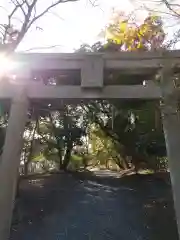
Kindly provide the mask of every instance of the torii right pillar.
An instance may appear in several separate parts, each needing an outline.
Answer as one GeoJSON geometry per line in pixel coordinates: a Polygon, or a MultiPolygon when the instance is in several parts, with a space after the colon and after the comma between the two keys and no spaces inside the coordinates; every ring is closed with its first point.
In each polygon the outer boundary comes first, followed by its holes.
{"type": "Polygon", "coordinates": [[[163,126],[166,144],[170,173],[174,202],[174,206],[176,215],[177,223],[179,238],[180,240],[180,113],[178,110],[178,103],[177,92],[175,84],[173,77],[173,72],[171,67],[169,63],[165,63],[161,72],[161,81],[162,99],[161,103],[162,117],[163,126]]]}

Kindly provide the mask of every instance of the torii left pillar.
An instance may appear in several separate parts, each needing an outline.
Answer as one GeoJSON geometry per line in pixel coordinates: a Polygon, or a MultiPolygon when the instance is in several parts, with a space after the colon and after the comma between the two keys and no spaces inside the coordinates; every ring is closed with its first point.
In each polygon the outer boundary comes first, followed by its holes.
{"type": "Polygon", "coordinates": [[[10,231],[12,215],[15,197],[16,187],[17,182],[18,170],[20,163],[20,159],[21,151],[23,140],[23,135],[27,117],[28,104],[28,100],[24,86],[19,86],[18,90],[12,100],[9,120],[8,123],[8,127],[6,133],[4,148],[2,156],[2,160],[0,162],[0,240],[8,240],[10,231]]]}

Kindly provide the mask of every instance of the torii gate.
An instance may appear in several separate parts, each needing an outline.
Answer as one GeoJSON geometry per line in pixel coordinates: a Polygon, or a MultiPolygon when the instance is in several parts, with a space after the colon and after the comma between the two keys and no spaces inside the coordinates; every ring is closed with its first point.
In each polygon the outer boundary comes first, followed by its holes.
{"type": "Polygon", "coordinates": [[[19,54],[17,53],[12,55],[12,61],[23,64],[21,70],[17,73],[18,78],[16,83],[0,81],[0,99],[11,99],[11,106],[10,115],[0,167],[0,240],[7,240],[11,223],[13,204],[15,195],[16,181],[20,159],[20,155],[22,144],[22,138],[27,116],[28,104],[31,100],[35,99],[52,101],[56,99],[162,99],[162,116],[167,150],[173,191],[174,201],[179,235],[180,237],[180,121],[177,109],[178,91],[171,80],[172,72],[180,70],[180,51],[159,51],[157,52],[146,52],[136,53],[130,52],[112,53],[64,54],[19,54]],[[38,83],[33,81],[31,74],[35,71],[48,71],[53,71],[60,70],[79,71],[79,85],[46,86],[42,82],[38,83]],[[143,75],[153,74],[159,70],[161,73],[161,84],[157,85],[148,80],[146,85],[141,84],[135,85],[118,85],[104,84],[104,70],[118,71],[121,73],[128,75],[138,74],[143,75]]]}

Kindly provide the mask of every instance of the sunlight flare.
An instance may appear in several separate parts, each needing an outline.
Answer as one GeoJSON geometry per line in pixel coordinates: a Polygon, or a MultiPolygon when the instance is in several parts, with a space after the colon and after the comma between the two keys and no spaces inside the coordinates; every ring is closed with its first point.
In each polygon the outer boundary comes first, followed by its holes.
{"type": "Polygon", "coordinates": [[[10,72],[18,67],[18,64],[11,59],[6,56],[2,54],[0,54],[0,77],[1,77],[9,73],[12,73],[10,72]]]}

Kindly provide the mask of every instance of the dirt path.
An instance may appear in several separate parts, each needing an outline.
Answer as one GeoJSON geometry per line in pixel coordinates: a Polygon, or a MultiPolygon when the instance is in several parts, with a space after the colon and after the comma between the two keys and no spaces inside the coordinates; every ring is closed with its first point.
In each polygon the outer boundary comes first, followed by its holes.
{"type": "Polygon", "coordinates": [[[28,184],[26,180],[22,185],[21,198],[19,201],[20,210],[24,213],[20,223],[16,224],[15,219],[12,228],[10,240],[41,240],[57,240],[55,239],[68,240],[117,240],[162,240],[178,240],[177,235],[172,204],[171,192],[168,186],[161,180],[159,180],[152,175],[139,177],[133,176],[118,178],[118,174],[106,171],[97,171],[93,174],[89,173],[81,173],[73,175],[67,174],[54,175],[49,177],[36,179],[38,181],[32,181],[28,184]]]}

